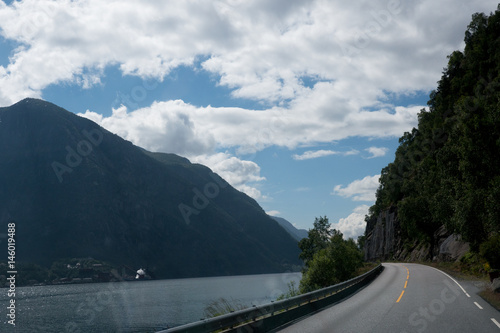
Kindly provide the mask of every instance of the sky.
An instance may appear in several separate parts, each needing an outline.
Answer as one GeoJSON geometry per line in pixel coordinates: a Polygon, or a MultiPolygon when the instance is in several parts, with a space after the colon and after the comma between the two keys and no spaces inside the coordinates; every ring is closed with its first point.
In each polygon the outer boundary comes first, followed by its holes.
{"type": "Polygon", "coordinates": [[[0,106],[9,106],[26,97],[42,98],[94,122],[147,150],[179,154],[192,162],[205,164],[235,187],[255,199],[268,214],[283,217],[299,228],[310,229],[316,217],[327,216],[333,227],[354,238],[364,233],[364,218],[374,201],[381,169],[393,160],[399,137],[417,125],[417,115],[426,105],[430,93],[437,85],[450,53],[464,48],[464,33],[473,13],[495,11],[498,2],[486,0],[381,0],[359,1],[321,0],[171,0],[167,1],[121,0],[28,0],[24,1],[0,1],[0,106]]]}

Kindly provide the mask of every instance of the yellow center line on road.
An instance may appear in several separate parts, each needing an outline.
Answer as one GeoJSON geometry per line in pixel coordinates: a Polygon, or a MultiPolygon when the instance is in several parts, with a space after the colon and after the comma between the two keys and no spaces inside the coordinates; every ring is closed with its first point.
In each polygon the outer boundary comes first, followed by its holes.
{"type": "Polygon", "coordinates": [[[403,290],[396,302],[396,303],[400,303],[399,302],[401,299],[404,293],[404,290],[403,290]]]}
{"type": "MultiPolygon", "coordinates": [[[[406,268],[407,272],[407,277],[404,285],[404,289],[408,288],[407,287],[408,282],[409,278],[409,269],[405,266],[402,267],[406,268]]],[[[396,302],[397,303],[399,303],[405,291],[406,290],[403,290],[400,295],[396,302]]]]}

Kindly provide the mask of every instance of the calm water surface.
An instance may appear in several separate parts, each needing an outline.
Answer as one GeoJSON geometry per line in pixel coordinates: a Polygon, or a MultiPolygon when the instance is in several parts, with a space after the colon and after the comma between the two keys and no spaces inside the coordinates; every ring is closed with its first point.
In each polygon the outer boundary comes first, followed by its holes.
{"type": "Polygon", "coordinates": [[[73,332],[151,332],[199,320],[204,317],[204,309],[213,301],[222,297],[249,306],[267,303],[274,300],[281,294],[288,290],[287,283],[294,281],[298,284],[301,277],[300,273],[278,274],[167,280],[150,281],[31,287],[18,288],[16,294],[16,326],[14,330],[7,323],[6,310],[9,300],[6,289],[0,289],[0,332],[73,332]]]}

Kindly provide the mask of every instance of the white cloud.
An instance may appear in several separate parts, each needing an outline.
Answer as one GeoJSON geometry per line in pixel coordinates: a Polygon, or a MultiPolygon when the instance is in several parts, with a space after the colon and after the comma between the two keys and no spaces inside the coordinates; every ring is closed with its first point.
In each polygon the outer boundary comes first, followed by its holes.
{"type": "MultiPolygon", "coordinates": [[[[294,109],[273,108],[263,111],[259,111],[230,107],[196,107],[179,100],[175,101],[155,102],[149,107],[129,112],[126,108],[122,107],[114,110],[112,115],[106,118],[90,110],[81,115],[95,121],[109,130],[140,146],[151,150],[175,153],[185,156],[214,153],[215,148],[230,148],[237,147],[239,153],[252,153],[273,145],[284,146],[292,149],[301,144],[336,141],[351,136],[369,136],[376,137],[401,135],[404,129],[412,128],[417,109],[409,108],[398,108],[395,114],[390,114],[383,110],[366,113],[366,121],[361,115],[351,124],[351,120],[337,123],[314,118],[314,115],[304,114],[294,109]]],[[[350,155],[360,153],[355,150],[340,152],[328,150],[320,150],[292,156],[298,160],[302,160],[335,154],[350,155]]]]}
{"type": "Polygon", "coordinates": [[[111,1],[84,0],[76,1],[54,0],[27,0],[0,6],[0,32],[4,38],[21,43],[0,79],[1,104],[10,104],[23,95],[40,96],[43,89],[51,84],[70,82],[88,86],[99,83],[103,67],[117,64],[125,75],[163,78],[175,67],[192,64],[197,57],[206,58],[201,67],[219,76],[219,84],[231,88],[233,96],[273,103],[298,100],[319,93],[321,97],[316,104],[336,110],[324,110],[337,119],[343,118],[347,112],[359,110],[363,106],[372,106],[387,92],[401,93],[434,88],[449,53],[462,45],[463,34],[473,12],[495,10],[497,1],[465,1],[445,0],[438,3],[428,0],[416,3],[393,0],[376,0],[366,3],[335,1],[257,1],[249,2],[229,0],[207,1],[198,0],[190,1],[174,0],[166,2],[130,0],[111,1]],[[321,83],[311,88],[302,85],[302,77],[314,77],[334,84],[327,95],[322,94],[321,83]],[[325,99],[333,99],[336,104],[325,104],[325,99]]]}
{"type": "Polygon", "coordinates": [[[281,213],[280,212],[276,210],[271,210],[273,211],[268,211],[265,213],[271,216],[279,216],[281,213]]]}
{"type": "MultiPolygon", "coordinates": [[[[262,103],[263,111],[226,107],[196,107],[182,101],[159,101],[146,108],[133,111],[118,107],[108,118],[88,110],[85,116],[138,145],[151,150],[177,153],[189,157],[203,156],[230,179],[231,183],[255,197],[263,196],[254,184],[262,181],[257,164],[226,155],[219,162],[217,152],[232,147],[239,153],[252,153],[273,145],[294,149],[300,145],[330,142],[357,136],[374,138],[399,136],[417,125],[417,114],[423,106],[406,107],[387,104],[388,96],[433,90],[446,62],[446,56],[463,45],[463,34],[475,11],[489,12],[497,8],[496,0],[456,0],[405,2],[395,0],[353,1],[302,1],[174,0],[170,1],[108,0],[23,0],[7,5],[0,0],[0,36],[17,45],[6,65],[0,66],[0,106],[9,105],[25,97],[42,97],[46,86],[62,84],[75,84],[85,89],[102,84],[105,71],[109,66],[118,66],[123,74],[162,80],[174,69],[182,65],[190,67],[198,60],[203,70],[210,72],[221,86],[229,88],[233,97],[256,100],[262,103]],[[234,168],[241,163],[242,172],[234,168]]],[[[334,151],[317,151],[295,156],[300,159],[324,156],[334,151]]],[[[335,187],[339,195],[349,196],[354,183],[345,188],[335,187]]],[[[352,200],[366,200],[374,195],[360,191],[352,200]]],[[[383,152],[371,150],[372,158],[383,152]]]]}
{"type": "Polygon", "coordinates": [[[313,159],[331,155],[345,155],[343,156],[357,154],[358,152],[354,150],[349,151],[347,152],[343,152],[328,150],[318,150],[316,151],[307,151],[302,154],[303,155],[294,154],[292,157],[296,160],[302,160],[313,159]]]}
{"type": "Polygon", "coordinates": [[[211,155],[202,155],[194,156],[190,158],[192,162],[202,164],[209,167],[237,189],[245,193],[255,199],[266,199],[254,184],[264,181],[265,177],[260,177],[260,167],[253,161],[242,160],[227,153],[216,153],[211,155]]]}
{"type": "Polygon", "coordinates": [[[367,158],[373,158],[385,156],[389,150],[388,148],[382,147],[371,147],[364,150],[371,154],[371,156],[367,158]]]}
{"type": "Polygon", "coordinates": [[[374,176],[367,176],[360,180],[356,180],[351,183],[345,187],[342,187],[342,185],[336,185],[333,190],[332,194],[341,196],[347,198],[352,198],[353,201],[375,201],[375,197],[376,191],[379,186],[379,182],[380,175],[376,175],[374,176]]]}
{"type": "Polygon", "coordinates": [[[259,182],[265,180],[265,178],[260,176],[260,167],[255,162],[251,161],[241,160],[226,153],[218,153],[210,156],[204,155],[200,155],[192,158],[193,162],[212,166],[214,172],[227,175],[225,179],[236,186],[239,186],[249,182],[259,182]]]}
{"type": "MultiPolygon", "coordinates": [[[[0,67],[0,105],[8,105],[26,96],[41,97],[44,88],[52,84],[72,83],[87,87],[101,83],[106,66],[118,65],[123,74],[162,79],[173,69],[181,65],[192,65],[195,59],[203,59],[202,68],[213,73],[221,85],[229,87],[235,97],[255,99],[269,104],[269,108],[260,112],[231,108],[201,108],[194,114],[190,109],[188,119],[200,130],[213,131],[214,142],[221,147],[238,146],[240,152],[253,152],[275,144],[292,148],[300,144],[315,142],[329,142],[355,136],[375,137],[398,136],[416,125],[416,115],[422,106],[407,108],[382,104],[388,93],[404,94],[434,88],[449,53],[460,47],[464,31],[474,11],[493,10],[497,5],[492,1],[462,1],[460,9],[447,16],[447,9],[457,7],[456,2],[449,0],[438,3],[428,0],[416,4],[381,0],[364,3],[333,1],[281,1],[271,4],[267,1],[176,1],[162,2],[130,0],[102,1],[25,0],[9,6],[0,5],[0,33],[5,38],[20,43],[6,67],[0,67]],[[305,86],[303,78],[313,78],[312,84],[305,86]]],[[[143,126],[155,127],[141,120],[136,119],[143,126]]],[[[180,140],[199,140],[181,136],[180,140]]]]}
{"type": "Polygon", "coordinates": [[[348,217],[340,219],[337,224],[333,225],[332,224],[332,228],[339,230],[343,233],[345,239],[352,238],[356,240],[358,236],[363,235],[366,227],[365,217],[368,213],[369,209],[369,205],[363,205],[355,208],[351,214],[348,217]]]}
{"type": "Polygon", "coordinates": [[[137,110],[133,112],[128,112],[127,108],[123,106],[117,109],[113,109],[112,115],[108,117],[104,117],[92,111],[88,111],[84,114],[78,115],[89,118],[110,131],[139,146],[153,151],[157,151],[175,153],[184,156],[198,155],[213,151],[216,145],[213,135],[200,129],[191,118],[190,112],[195,112],[196,108],[181,101],[169,101],[167,102],[155,102],[150,107],[137,110]]]}

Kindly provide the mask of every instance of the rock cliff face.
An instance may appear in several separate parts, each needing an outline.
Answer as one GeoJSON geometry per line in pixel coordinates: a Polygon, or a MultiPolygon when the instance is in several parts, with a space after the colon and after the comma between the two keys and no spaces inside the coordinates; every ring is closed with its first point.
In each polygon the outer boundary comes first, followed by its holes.
{"type": "Polygon", "coordinates": [[[396,250],[401,244],[400,227],[396,209],[391,207],[391,209],[382,212],[378,217],[368,221],[365,233],[366,237],[365,244],[365,260],[371,261],[392,259],[396,250]]]}
{"type": "Polygon", "coordinates": [[[370,261],[383,260],[412,261],[455,261],[460,259],[463,255],[469,251],[469,244],[463,241],[459,235],[449,233],[444,226],[438,229],[434,234],[433,241],[429,242],[418,241],[408,242],[403,241],[400,223],[397,214],[397,207],[392,207],[387,210],[381,212],[379,216],[368,221],[365,233],[366,237],[364,251],[365,260],[370,261]]]}

